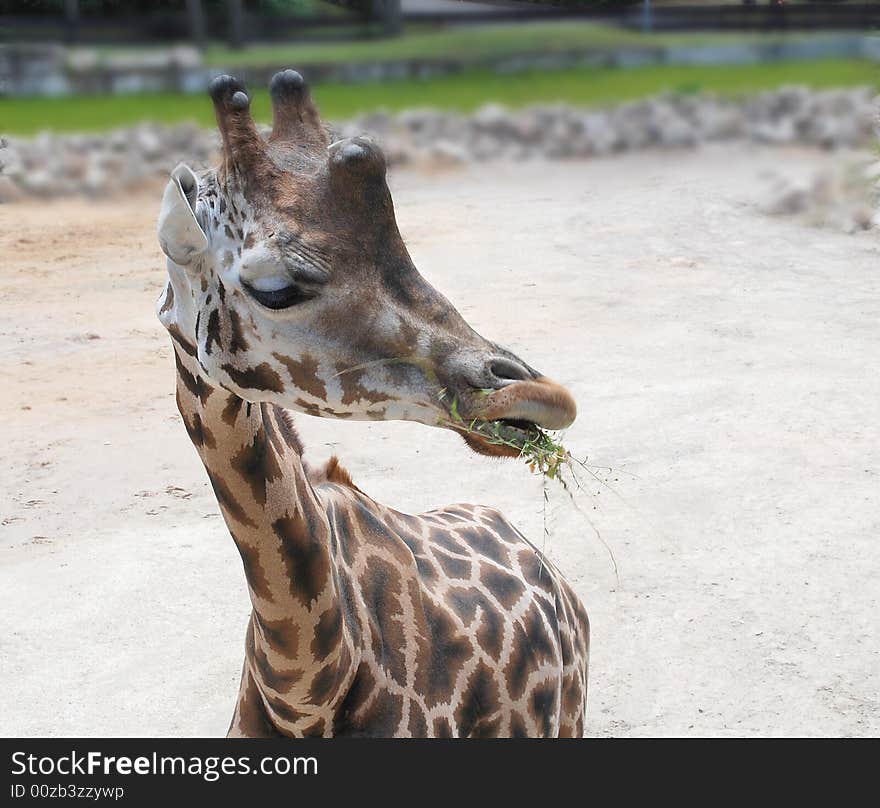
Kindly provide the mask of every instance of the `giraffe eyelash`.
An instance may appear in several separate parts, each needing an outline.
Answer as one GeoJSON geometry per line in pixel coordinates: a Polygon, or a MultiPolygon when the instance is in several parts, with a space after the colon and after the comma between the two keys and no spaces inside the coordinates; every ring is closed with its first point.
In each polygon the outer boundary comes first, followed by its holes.
{"type": "Polygon", "coordinates": [[[242,283],[242,287],[255,301],[266,308],[273,310],[284,310],[312,299],[317,295],[312,291],[303,289],[295,285],[291,285],[275,290],[262,291],[250,286],[246,283],[242,283]]]}
{"type": "Polygon", "coordinates": [[[296,282],[309,284],[320,285],[326,284],[330,279],[329,273],[323,268],[317,267],[310,263],[300,260],[294,260],[286,259],[285,264],[288,271],[292,277],[296,282]]]}

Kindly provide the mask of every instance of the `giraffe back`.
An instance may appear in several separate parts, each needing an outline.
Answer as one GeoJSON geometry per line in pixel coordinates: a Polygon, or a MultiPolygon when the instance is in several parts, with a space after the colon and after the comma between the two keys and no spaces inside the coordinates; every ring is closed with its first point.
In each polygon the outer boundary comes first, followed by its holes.
{"type": "Polygon", "coordinates": [[[498,511],[480,506],[455,505],[413,517],[378,504],[357,489],[344,485],[322,484],[317,489],[330,517],[344,612],[354,627],[356,668],[351,685],[336,711],[332,735],[411,736],[415,737],[580,736],[583,731],[588,661],[589,625],[583,605],[553,565],[498,511]]]}

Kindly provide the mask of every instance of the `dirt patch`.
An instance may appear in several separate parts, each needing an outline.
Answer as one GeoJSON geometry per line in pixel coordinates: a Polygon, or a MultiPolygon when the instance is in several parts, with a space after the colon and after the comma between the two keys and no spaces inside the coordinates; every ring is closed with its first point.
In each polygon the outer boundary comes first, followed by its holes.
{"type": "MultiPolygon", "coordinates": [[[[577,513],[556,497],[547,549],[581,594],[592,617],[593,641],[588,727],[591,734],[875,734],[880,731],[880,663],[877,621],[880,375],[880,245],[875,231],[847,235],[761,214],[757,203],[770,168],[810,174],[844,158],[795,149],[727,146],[678,155],[649,153],[566,164],[497,165],[432,176],[400,172],[394,178],[399,220],[416,263],[477,328],[574,390],[581,414],[565,443],[613,470],[577,513]],[[614,551],[621,571],[619,584],[594,527],[614,551]]],[[[240,562],[175,409],[170,344],[152,312],[165,272],[153,231],[159,191],[105,202],[23,203],[0,207],[0,382],[2,491],[0,708],[8,735],[220,735],[226,731],[237,688],[248,603],[240,562]]],[[[518,463],[491,462],[469,454],[457,436],[411,424],[355,424],[302,417],[297,421],[312,460],[338,453],[360,486],[377,499],[410,512],[462,500],[496,505],[541,543],[541,485],[518,463]]]]}

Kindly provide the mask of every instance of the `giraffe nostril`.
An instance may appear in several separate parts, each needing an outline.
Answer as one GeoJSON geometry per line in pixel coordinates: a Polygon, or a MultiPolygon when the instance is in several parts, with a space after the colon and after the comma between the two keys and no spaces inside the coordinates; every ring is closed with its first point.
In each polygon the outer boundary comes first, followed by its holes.
{"type": "Polygon", "coordinates": [[[533,373],[524,365],[508,358],[501,357],[497,357],[489,361],[489,372],[492,377],[503,382],[514,381],[521,381],[533,378],[533,373]]]}

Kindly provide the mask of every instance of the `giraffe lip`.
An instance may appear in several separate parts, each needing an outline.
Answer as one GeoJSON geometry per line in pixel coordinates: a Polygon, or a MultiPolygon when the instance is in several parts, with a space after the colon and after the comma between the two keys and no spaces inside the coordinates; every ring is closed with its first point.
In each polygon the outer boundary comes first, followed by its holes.
{"type": "Polygon", "coordinates": [[[484,455],[516,457],[520,455],[529,443],[541,438],[544,430],[561,430],[572,423],[576,416],[576,405],[572,396],[564,387],[544,377],[533,379],[516,381],[493,390],[477,390],[464,397],[460,414],[457,408],[452,410],[453,418],[446,424],[457,431],[474,451],[484,455]]]}
{"type": "Polygon", "coordinates": [[[528,431],[529,427],[540,429],[558,430],[566,428],[575,420],[577,412],[576,403],[567,389],[546,377],[540,377],[535,379],[517,381],[490,392],[474,407],[473,416],[481,421],[500,422],[528,431]]]}

